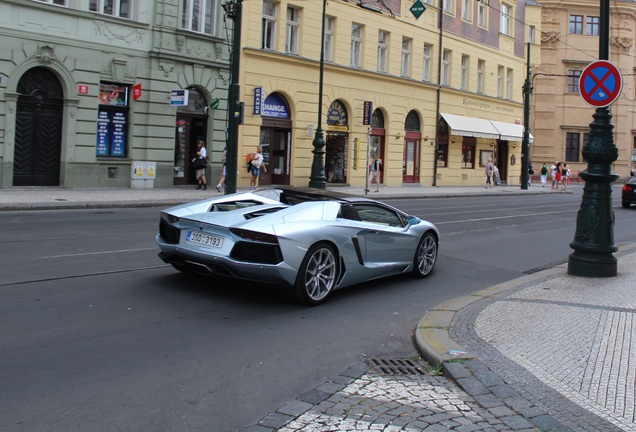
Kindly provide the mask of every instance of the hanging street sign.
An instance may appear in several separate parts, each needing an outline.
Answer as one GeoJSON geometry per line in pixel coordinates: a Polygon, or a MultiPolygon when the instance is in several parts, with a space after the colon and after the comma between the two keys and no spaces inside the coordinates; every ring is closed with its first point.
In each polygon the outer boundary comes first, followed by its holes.
{"type": "Polygon", "coordinates": [[[425,5],[420,1],[422,0],[416,0],[410,8],[411,13],[413,14],[416,19],[417,19],[424,13],[426,9],[425,5]]]}
{"type": "Polygon", "coordinates": [[[209,106],[210,108],[214,110],[219,108],[220,103],[220,99],[218,98],[216,98],[212,100],[209,106]]]}
{"type": "Polygon", "coordinates": [[[623,81],[621,72],[615,65],[608,61],[604,60],[601,60],[590,63],[583,71],[579,79],[579,91],[583,99],[590,105],[597,108],[607,107],[616,101],[620,95],[622,90],[623,81]]]}

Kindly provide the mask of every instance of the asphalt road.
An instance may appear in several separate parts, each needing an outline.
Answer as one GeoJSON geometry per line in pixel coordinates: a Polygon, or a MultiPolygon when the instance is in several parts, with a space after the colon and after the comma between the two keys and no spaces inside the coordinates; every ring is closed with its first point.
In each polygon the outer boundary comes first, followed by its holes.
{"type": "MultiPolygon", "coordinates": [[[[412,339],[415,326],[426,310],[445,301],[568,259],[581,193],[515,197],[493,197],[389,201],[393,205],[437,223],[442,232],[441,255],[433,275],[423,281],[400,276],[338,291],[326,304],[312,309],[291,304],[263,286],[181,275],[157,259],[154,241],[158,216],[157,209],[131,209],[0,213],[0,430],[21,431],[230,431],[252,424],[278,407],[367,357],[408,357],[416,354],[412,339]]],[[[615,197],[615,243],[636,241],[636,210],[622,209],[615,197]]]]}

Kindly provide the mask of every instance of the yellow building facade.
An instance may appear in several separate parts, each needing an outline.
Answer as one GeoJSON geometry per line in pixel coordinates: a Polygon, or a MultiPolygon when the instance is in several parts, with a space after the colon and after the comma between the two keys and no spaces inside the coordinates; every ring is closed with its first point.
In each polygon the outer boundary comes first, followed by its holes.
{"type": "MultiPolygon", "coordinates": [[[[417,18],[419,2],[397,0],[361,4],[332,0],[326,4],[321,126],[325,133],[325,178],[328,185],[347,185],[364,187],[367,183],[369,157],[373,152],[383,164],[382,183],[391,188],[408,185],[439,186],[481,185],[485,182],[484,165],[490,157],[499,168],[502,182],[514,185],[520,183],[523,104],[522,86],[526,77],[527,42],[540,32],[541,18],[540,8],[534,3],[519,1],[485,3],[460,0],[440,2],[444,10],[424,2],[424,12],[417,18]]],[[[248,185],[250,175],[245,168],[245,156],[261,145],[268,173],[261,173],[260,184],[307,186],[311,173],[315,134],[318,124],[319,81],[323,1],[243,1],[242,44],[240,55],[240,100],[244,102],[244,118],[239,130],[239,188],[248,185]]],[[[532,64],[538,63],[540,46],[532,45],[532,64]]]]}
{"type": "MultiPolygon", "coordinates": [[[[587,65],[599,59],[600,6],[598,1],[585,0],[574,2],[552,1],[542,1],[542,36],[541,63],[533,69],[534,93],[532,97],[532,132],[535,138],[530,158],[536,166],[542,163],[566,162],[575,175],[588,167],[582,153],[586,138],[589,133],[595,108],[587,104],[579,93],[579,77],[587,65]]],[[[620,153],[612,169],[624,179],[629,178],[631,166],[636,165],[636,129],[635,80],[636,48],[634,43],[636,27],[636,5],[632,2],[614,2],[610,10],[609,46],[609,59],[623,74],[623,89],[618,99],[611,107],[614,142],[620,153]]]]}

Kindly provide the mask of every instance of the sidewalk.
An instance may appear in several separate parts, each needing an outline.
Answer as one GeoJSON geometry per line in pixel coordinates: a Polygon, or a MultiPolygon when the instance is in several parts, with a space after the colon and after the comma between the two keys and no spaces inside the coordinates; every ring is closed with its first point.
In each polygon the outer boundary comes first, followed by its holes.
{"type": "MultiPolygon", "coordinates": [[[[416,346],[427,364],[411,359],[368,359],[291,401],[242,431],[250,432],[351,431],[575,431],[636,431],[636,245],[621,245],[618,254],[618,276],[610,278],[584,278],[567,275],[566,265],[525,276],[442,304],[425,313],[415,331],[416,346]],[[430,372],[443,372],[445,378],[430,372]]],[[[164,206],[219,195],[217,191],[186,189],[95,189],[17,188],[0,191],[0,210],[16,210],[164,206]]],[[[370,198],[512,195],[562,192],[534,186],[525,191],[518,187],[480,187],[420,187],[382,188],[379,193],[369,192],[370,198]]],[[[364,195],[363,188],[333,187],[334,190],[364,195]]],[[[582,186],[576,185],[569,189],[579,192],[582,186]]]]}
{"type": "MultiPolygon", "coordinates": [[[[193,186],[188,188],[135,189],[127,188],[85,188],[69,189],[57,187],[19,187],[7,189],[0,189],[0,210],[34,210],[65,209],[170,206],[187,202],[222,195],[212,187],[205,191],[197,190],[193,186]]],[[[424,187],[419,185],[394,188],[390,187],[382,187],[379,193],[368,192],[367,196],[373,199],[382,199],[397,198],[406,196],[419,198],[438,197],[509,195],[549,193],[565,193],[538,186],[532,186],[522,191],[519,186],[501,186],[488,189],[481,187],[424,187]]],[[[329,185],[328,189],[364,196],[364,187],[338,186],[329,185]]],[[[572,189],[582,187],[574,184],[571,190],[566,192],[571,193],[572,189]]],[[[247,191],[246,188],[238,191],[247,191]]]]}

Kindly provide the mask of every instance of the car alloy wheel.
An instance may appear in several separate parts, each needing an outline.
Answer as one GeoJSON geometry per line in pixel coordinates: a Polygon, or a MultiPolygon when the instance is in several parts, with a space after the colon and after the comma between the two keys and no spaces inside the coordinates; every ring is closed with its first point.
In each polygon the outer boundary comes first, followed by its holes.
{"type": "Polygon", "coordinates": [[[325,243],[318,243],[310,248],[304,258],[297,277],[295,288],[298,299],[303,303],[311,305],[317,305],[323,302],[332,290],[335,284],[337,272],[337,260],[334,248],[325,243]]]}
{"type": "Polygon", "coordinates": [[[413,265],[414,266],[413,271],[414,275],[421,278],[428,276],[432,271],[437,259],[438,247],[437,241],[435,237],[432,233],[428,232],[420,239],[415,255],[413,265]]]}

